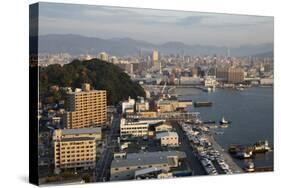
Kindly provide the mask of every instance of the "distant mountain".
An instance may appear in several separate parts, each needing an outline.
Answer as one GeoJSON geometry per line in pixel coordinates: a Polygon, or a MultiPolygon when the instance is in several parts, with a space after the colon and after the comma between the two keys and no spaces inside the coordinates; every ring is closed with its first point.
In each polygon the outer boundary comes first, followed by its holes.
{"type": "MultiPolygon", "coordinates": [[[[139,40],[135,40],[130,38],[120,38],[104,39],[92,37],[86,37],[78,35],[69,34],[63,35],[51,34],[53,35],[43,35],[39,37],[39,53],[55,53],[66,52],[75,55],[83,54],[88,53],[93,54],[97,54],[104,51],[112,55],[122,56],[127,55],[132,55],[138,54],[141,49],[144,52],[151,52],[154,48],[165,54],[172,54],[203,55],[226,55],[228,47],[220,47],[208,45],[190,45],[179,42],[173,41],[158,45],[148,42],[139,40]]],[[[255,54],[259,54],[271,51],[273,51],[273,44],[267,43],[269,44],[251,45],[246,45],[229,49],[232,56],[251,56],[255,54]]]]}
{"type": "Polygon", "coordinates": [[[260,53],[258,54],[254,54],[253,57],[257,57],[264,58],[268,57],[271,58],[274,56],[273,51],[269,51],[269,52],[260,53]]]}

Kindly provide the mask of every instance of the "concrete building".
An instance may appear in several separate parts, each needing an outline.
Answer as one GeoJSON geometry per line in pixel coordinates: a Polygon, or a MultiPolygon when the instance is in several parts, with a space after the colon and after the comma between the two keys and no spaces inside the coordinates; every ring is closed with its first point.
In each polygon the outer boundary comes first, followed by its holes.
{"type": "Polygon", "coordinates": [[[273,78],[261,78],[260,80],[260,84],[263,85],[273,85],[273,78]]]}
{"type": "Polygon", "coordinates": [[[228,77],[228,68],[226,67],[218,67],[216,70],[216,76],[219,80],[223,81],[227,81],[228,77]]]}
{"type": "Polygon", "coordinates": [[[164,123],[162,124],[156,125],[155,128],[155,132],[162,132],[171,131],[172,129],[172,125],[164,123]]]}
{"type": "Polygon", "coordinates": [[[66,112],[64,115],[64,123],[65,127],[70,129],[97,126],[102,126],[106,124],[107,120],[107,107],[106,90],[90,90],[90,84],[85,84],[82,86],[83,90],[78,90],[74,92],[69,92],[67,95],[67,103],[66,112]]]}
{"type": "Polygon", "coordinates": [[[144,122],[127,122],[125,118],[124,120],[123,117],[120,122],[120,134],[121,138],[132,137],[141,137],[148,136],[148,127],[149,127],[148,123],[144,122]]]}
{"type": "Polygon", "coordinates": [[[195,77],[181,76],[179,80],[179,84],[182,85],[200,85],[202,81],[203,80],[199,77],[195,77]]]}
{"type": "Polygon", "coordinates": [[[185,108],[189,106],[193,106],[191,105],[193,104],[191,100],[159,100],[157,104],[157,108],[158,112],[163,113],[168,112],[172,112],[177,110],[178,109],[185,108]]]}
{"type": "Polygon", "coordinates": [[[114,64],[118,64],[118,58],[114,56],[112,56],[110,62],[114,64]]]}
{"type": "Polygon", "coordinates": [[[231,68],[224,67],[222,68],[217,68],[216,75],[217,79],[221,81],[227,81],[229,83],[236,84],[234,83],[239,83],[243,81],[244,81],[244,70],[241,68],[235,68],[231,67],[231,68]]]}
{"type": "Polygon", "coordinates": [[[104,61],[108,61],[109,59],[109,57],[107,53],[105,52],[101,52],[100,55],[100,59],[104,61]]]}
{"type": "Polygon", "coordinates": [[[199,74],[198,67],[194,67],[191,69],[191,73],[192,77],[198,77],[199,74]]]}
{"type": "Polygon", "coordinates": [[[244,81],[244,70],[241,68],[229,68],[228,71],[228,83],[239,83],[244,81]]]}
{"type": "Polygon", "coordinates": [[[149,103],[147,101],[146,102],[142,96],[139,101],[136,102],[136,112],[150,111],[149,110],[149,103]]]}
{"type": "Polygon", "coordinates": [[[131,113],[135,111],[135,99],[131,99],[130,96],[127,101],[122,102],[122,113],[130,112],[131,113]]]}
{"type": "Polygon", "coordinates": [[[214,76],[206,76],[204,79],[204,86],[207,87],[215,87],[217,84],[216,77],[214,76]]]}
{"type": "Polygon", "coordinates": [[[137,115],[142,118],[156,118],[157,116],[157,112],[151,111],[146,111],[142,112],[137,112],[137,115]]]}
{"type": "Polygon", "coordinates": [[[59,129],[54,131],[53,135],[54,149],[54,153],[55,173],[57,174],[66,169],[79,170],[91,169],[95,167],[96,157],[96,140],[101,138],[101,128],[83,128],[81,129],[59,129]]]}
{"type": "Polygon", "coordinates": [[[121,138],[126,138],[141,137],[148,136],[149,134],[149,126],[155,125],[156,124],[160,124],[165,122],[165,119],[161,118],[143,118],[135,120],[127,119],[122,118],[120,121],[120,134],[121,138]]]}
{"type": "Polygon", "coordinates": [[[152,55],[152,59],[151,57],[152,62],[152,66],[154,66],[158,64],[159,56],[158,51],[157,50],[153,50],[152,55]]]}
{"type": "Polygon", "coordinates": [[[178,147],[179,145],[178,134],[175,132],[161,132],[156,134],[156,139],[160,140],[161,146],[178,147]]]}
{"type": "Polygon", "coordinates": [[[128,153],[124,158],[118,159],[114,159],[111,164],[110,174],[111,178],[110,176],[111,181],[122,180],[127,180],[134,179],[137,171],[144,169],[153,168],[157,168],[162,169],[168,172],[170,171],[172,167],[177,167],[181,165],[180,160],[186,158],[186,154],[184,152],[176,151],[161,151],[157,152],[153,152],[135,153],[128,153]]]}
{"type": "Polygon", "coordinates": [[[138,180],[142,179],[157,179],[172,178],[173,176],[174,175],[170,172],[167,172],[166,169],[154,167],[150,168],[149,168],[138,170],[135,172],[135,178],[133,178],[138,180]]]}

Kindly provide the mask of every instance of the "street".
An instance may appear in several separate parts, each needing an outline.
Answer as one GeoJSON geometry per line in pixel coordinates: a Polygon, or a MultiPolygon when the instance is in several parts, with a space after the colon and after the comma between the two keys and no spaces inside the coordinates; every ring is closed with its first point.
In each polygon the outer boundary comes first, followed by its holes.
{"type": "Polygon", "coordinates": [[[114,115],[112,123],[111,129],[108,135],[106,135],[105,142],[105,149],[102,154],[99,161],[97,162],[96,173],[96,181],[100,182],[103,181],[108,181],[110,177],[110,167],[113,156],[114,149],[117,145],[117,138],[119,135],[118,131],[119,129],[120,118],[118,115],[114,115]]]}
{"type": "Polygon", "coordinates": [[[194,154],[191,146],[184,131],[181,128],[177,122],[172,122],[172,124],[179,136],[179,142],[181,143],[179,148],[180,150],[185,152],[187,157],[188,162],[189,160],[189,165],[191,168],[193,172],[193,175],[206,175],[206,173],[201,163],[196,157],[194,154]]]}

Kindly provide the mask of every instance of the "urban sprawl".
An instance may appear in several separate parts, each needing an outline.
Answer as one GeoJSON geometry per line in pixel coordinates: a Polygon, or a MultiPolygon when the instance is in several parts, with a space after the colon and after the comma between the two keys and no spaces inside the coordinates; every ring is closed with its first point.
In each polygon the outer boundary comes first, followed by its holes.
{"type": "Polygon", "coordinates": [[[129,98],[124,101],[119,101],[118,105],[112,106],[108,105],[107,99],[108,91],[95,89],[95,85],[88,83],[82,83],[80,88],[63,87],[59,85],[52,85],[48,90],[64,90],[67,94],[66,100],[47,104],[39,103],[39,174],[41,183],[58,183],[97,182],[140,179],[173,178],[187,176],[229,174],[255,171],[251,164],[242,169],[234,162],[231,153],[236,152],[237,157],[245,158],[253,152],[260,150],[270,150],[267,141],[255,144],[251,149],[239,150],[235,147],[226,152],[214,139],[212,130],[216,126],[226,126],[231,122],[223,117],[219,125],[212,122],[205,122],[200,119],[200,113],[187,110],[192,106],[196,107],[212,105],[212,101],[195,101],[183,99],[179,99],[175,93],[175,88],[195,88],[205,92],[214,92],[217,88],[243,91],[249,87],[257,86],[262,87],[271,87],[273,83],[273,58],[253,57],[231,57],[229,50],[224,56],[193,56],[174,54],[161,54],[156,49],[151,52],[140,51],[138,55],[122,57],[112,56],[105,52],[95,55],[82,55],[75,57],[67,53],[55,54],[39,54],[38,66],[46,67],[52,64],[59,64],[63,66],[74,59],[89,60],[95,58],[111,63],[119,67],[130,76],[131,80],[140,84],[145,92],[145,97],[129,98]]]}

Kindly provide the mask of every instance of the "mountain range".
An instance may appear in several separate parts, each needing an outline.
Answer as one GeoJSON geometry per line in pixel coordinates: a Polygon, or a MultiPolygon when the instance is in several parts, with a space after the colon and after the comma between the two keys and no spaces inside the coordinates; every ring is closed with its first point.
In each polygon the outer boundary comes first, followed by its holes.
{"type": "MultiPolygon", "coordinates": [[[[245,45],[237,47],[232,47],[230,48],[223,46],[220,47],[212,45],[192,45],[181,43],[183,42],[172,41],[161,44],[154,44],[146,41],[136,40],[129,38],[118,38],[104,39],[93,37],[87,37],[78,35],[70,34],[61,35],[57,34],[51,34],[47,35],[43,35],[39,36],[39,46],[38,53],[68,53],[73,55],[86,54],[97,54],[103,51],[107,52],[111,55],[119,56],[134,55],[139,54],[141,50],[144,53],[151,53],[152,49],[157,49],[160,53],[165,54],[182,54],[194,56],[195,55],[226,55],[229,48],[230,56],[260,56],[273,57],[273,43],[268,43],[256,45],[245,45]]],[[[31,36],[31,41],[35,41],[32,38],[31,36]]]]}

